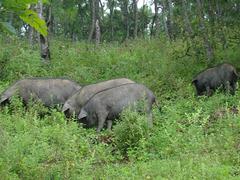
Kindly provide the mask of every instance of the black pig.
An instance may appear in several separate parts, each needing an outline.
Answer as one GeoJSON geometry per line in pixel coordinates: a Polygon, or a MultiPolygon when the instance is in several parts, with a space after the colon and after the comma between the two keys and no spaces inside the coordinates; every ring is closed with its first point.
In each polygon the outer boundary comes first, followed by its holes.
{"type": "Polygon", "coordinates": [[[218,88],[222,87],[225,91],[229,92],[233,95],[235,94],[237,79],[238,81],[238,74],[235,67],[233,65],[226,63],[224,63],[205,70],[199,73],[192,81],[196,88],[197,96],[204,95],[206,92],[207,96],[211,96],[213,92],[218,88]]]}
{"type": "Polygon", "coordinates": [[[45,106],[50,107],[57,105],[63,105],[68,98],[77,91],[81,88],[81,86],[71,80],[59,78],[28,78],[30,79],[25,79],[17,81],[16,83],[11,86],[1,94],[0,99],[0,104],[4,104],[5,102],[9,101],[10,98],[15,95],[19,95],[23,100],[26,105],[29,102],[31,98],[35,101],[41,101],[45,106]]]}

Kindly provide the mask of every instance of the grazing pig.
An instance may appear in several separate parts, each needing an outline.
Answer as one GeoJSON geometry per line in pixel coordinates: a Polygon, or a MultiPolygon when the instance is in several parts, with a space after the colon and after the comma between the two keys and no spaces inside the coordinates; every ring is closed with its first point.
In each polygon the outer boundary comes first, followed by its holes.
{"type": "Polygon", "coordinates": [[[136,103],[141,100],[144,100],[144,107],[146,108],[141,107],[139,111],[144,111],[148,114],[149,126],[152,127],[152,105],[155,101],[155,97],[153,93],[147,88],[143,85],[135,83],[126,84],[111,88],[105,90],[97,93],[88,100],[81,109],[78,115],[78,119],[89,127],[96,126],[97,124],[97,133],[103,128],[105,122],[107,121],[107,129],[111,129],[112,124],[112,120],[118,117],[121,112],[127,107],[136,107],[136,103]]]}
{"type": "Polygon", "coordinates": [[[206,91],[206,93],[209,97],[212,93],[214,91],[218,88],[222,86],[225,91],[229,92],[233,95],[235,94],[237,79],[238,81],[238,75],[236,70],[235,67],[230,64],[226,63],[224,63],[211,68],[205,70],[197,75],[192,81],[196,88],[196,91],[198,96],[203,95],[206,91]]]}
{"type": "Polygon", "coordinates": [[[41,101],[45,106],[50,107],[57,105],[63,105],[68,98],[82,87],[77,84],[77,83],[67,79],[47,78],[46,79],[42,78],[28,78],[30,79],[25,79],[17,81],[16,83],[11,86],[1,94],[0,100],[0,104],[3,104],[8,101],[14,95],[18,95],[22,98],[24,103],[27,104],[31,99],[34,101],[41,101]]]}
{"type": "Polygon", "coordinates": [[[62,112],[64,112],[67,117],[73,116],[74,115],[78,115],[80,112],[81,107],[93,96],[97,93],[104,90],[114,87],[124,84],[135,83],[135,82],[129,79],[125,78],[121,78],[117,79],[114,79],[93,84],[85,86],[82,88],[67,100],[64,104],[63,109],[62,107],[62,112]]]}

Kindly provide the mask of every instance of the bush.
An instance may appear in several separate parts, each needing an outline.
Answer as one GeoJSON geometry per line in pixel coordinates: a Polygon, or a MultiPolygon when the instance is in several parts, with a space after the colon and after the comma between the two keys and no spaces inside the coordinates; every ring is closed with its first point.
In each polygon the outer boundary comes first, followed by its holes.
{"type": "Polygon", "coordinates": [[[127,156],[131,158],[140,159],[144,158],[145,153],[144,151],[146,150],[145,145],[149,138],[150,134],[146,116],[145,115],[141,115],[134,111],[131,111],[128,109],[124,111],[123,112],[118,122],[114,127],[113,132],[114,138],[114,142],[116,146],[117,149],[121,152],[123,156],[127,156]]]}

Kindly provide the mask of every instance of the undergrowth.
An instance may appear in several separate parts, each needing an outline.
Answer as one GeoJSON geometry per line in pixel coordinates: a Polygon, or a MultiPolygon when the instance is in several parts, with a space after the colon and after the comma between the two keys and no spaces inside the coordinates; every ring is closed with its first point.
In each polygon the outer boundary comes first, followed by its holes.
{"type": "MultiPolygon", "coordinates": [[[[39,58],[39,53],[37,48],[30,49],[25,42],[13,38],[6,40],[2,39],[0,49],[0,93],[16,80],[26,77],[68,77],[83,85],[120,77],[125,77],[144,84],[152,90],[156,96],[158,103],[161,107],[161,111],[155,106],[153,110],[154,124],[152,130],[146,126],[147,116],[129,111],[124,111],[119,120],[116,121],[111,132],[105,130],[98,134],[92,129],[85,129],[73,119],[66,119],[63,113],[56,109],[48,109],[39,104],[35,104],[25,107],[18,98],[13,98],[11,104],[0,108],[0,179],[165,179],[222,179],[237,178],[240,174],[240,136],[239,132],[240,126],[239,116],[240,104],[240,93],[238,89],[235,96],[217,92],[211,97],[195,97],[195,90],[191,84],[191,78],[207,66],[204,60],[199,60],[192,56],[186,56],[179,58],[178,52],[184,51],[184,42],[178,41],[173,44],[169,44],[159,40],[137,40],[120,45],[116,44],[103,44],[97,48],[90,44],[55,41],[51,42],[52,61],[50,65],[42,64],[39,58]]],[[[224,51],[218,50],[216,63],[226,61],[238,66],[239,46],[224,51]]]]}

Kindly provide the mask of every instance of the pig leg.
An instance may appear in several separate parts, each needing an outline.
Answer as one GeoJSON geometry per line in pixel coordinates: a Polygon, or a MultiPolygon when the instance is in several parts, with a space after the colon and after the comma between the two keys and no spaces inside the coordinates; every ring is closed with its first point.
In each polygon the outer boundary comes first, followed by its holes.
{"type": "Polygon", "coordinates": [[[108,112],[107,111],[103,112],[105,111],[100,111],[100,114],[99,112],[97,116],[98,120],[98,124],[97,131],[99,133],[103,127],[105,122],[108,115],[108,112]]]}
{"type": "Polygon", "coordinates": [[[153,120],[152,116],[152,112],[149,112],[148,115],[148,123],[150,128],[154,127],[153,126],[153,122],[152,118],[153,120]]]}
{"type": "Polygon", "coordinates": [[[107,129],[110,130],[111,130],[112,124],[112,120],[108,120],[107,123],[107,129]]]}
{"type": "Polygon", "coordinates": [[[212,92],[211,94],[211,90],[209,86],[206,87],[206,92],[208,97],[211,96],[212,92]]]}
{"type": "Polygon", "coordinates": [[[237,87],[237,83],[236,82],[232,82],[231,84],[230,82],[230,93],[231,95],[235,95],[236,87],[237,87]]]}
{"type": "Polygon", "coordinates": [[[151,129],[153,126],[152,110],[152,104],[153,104],[155,100],[153,101],[148,102],[147,108],[148,120],[148,124],[151,129]]]}
{"type": "Polygon", "coordinates": [[[224,82],[224,89],[226,93],[228,93],[232,90],[231,89],[229,81],[225,81],[227,82],[224,82]]]}

